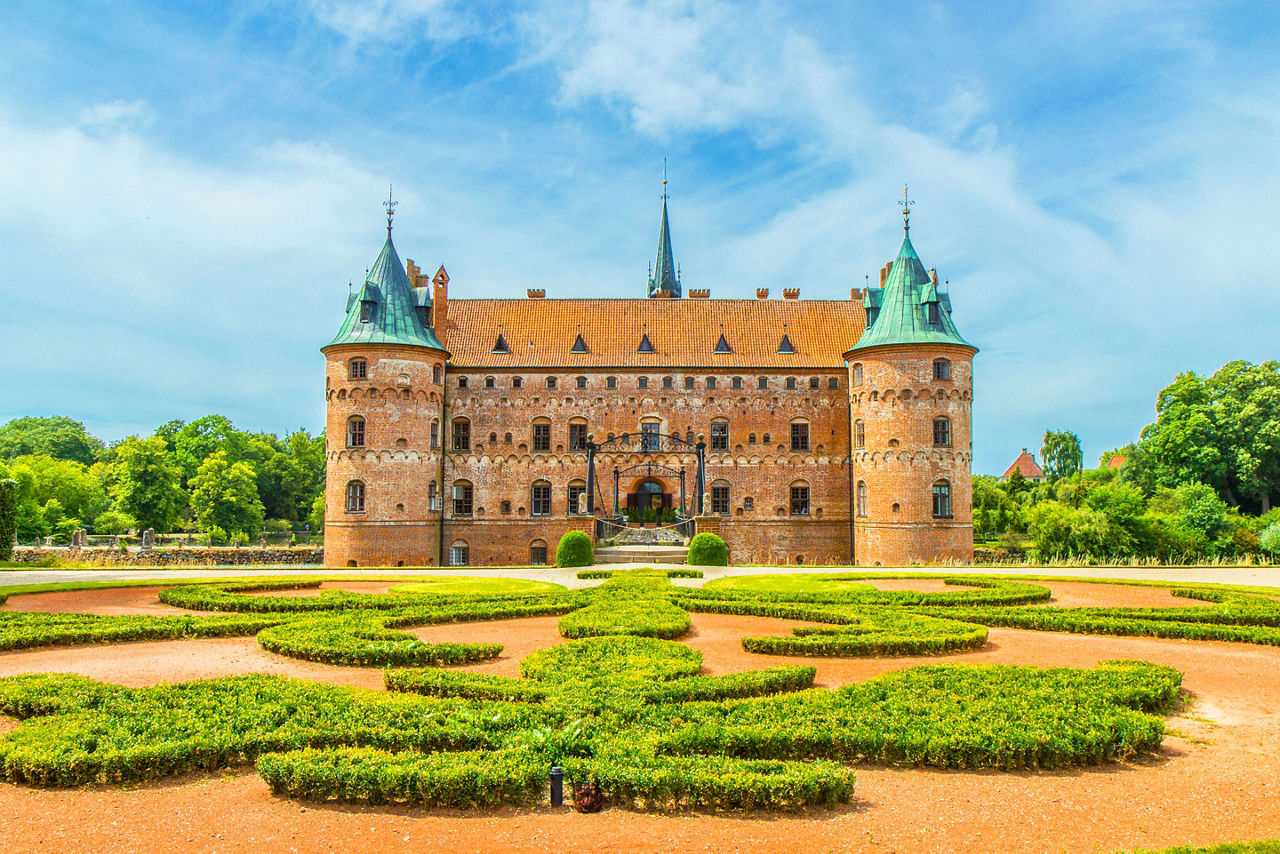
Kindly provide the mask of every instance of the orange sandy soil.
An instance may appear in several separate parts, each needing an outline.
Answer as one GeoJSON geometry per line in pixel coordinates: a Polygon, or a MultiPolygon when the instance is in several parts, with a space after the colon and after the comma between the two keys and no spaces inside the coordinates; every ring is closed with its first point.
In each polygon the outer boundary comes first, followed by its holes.
{"type": "MultiPolygon", "coordinates": [[[[800,816],[679,814],[655,815],[608,809],[592,817],[547,807],[479,812],[310,804],[274,797],[251,769],[125,789],[43,790],[0,784],[0,851],[293,850],[376,851],[445,848],[452,850],[726,851],[764,849],[776,851],[1099,851],[1270,838],[1280,834],[1280,649],[1242,644],[1086,636],[993,629],[983,650],[934,658],[803,659],[748,655],[738,644],[744,635],[785,632],[795,623],[763,618],[695,614],[687,643],[703,652],[707,673],[724,673],[794,662],[816,665],[819,685],[834,686],[923,663],[952,661],[1086,667],[1111,658],[1137,658],[1171,665],[1185,672],[1191,703],[1168,723],[1172,731],[1159,754],[1116,765],[1071,771],[1012,773],[859,767],[855,804],[800,816]]],[[[50,649],[0,654],[0,675],[44,671],[73,672],[130,686],[255,671],[373,687],[381,685],[378,669],[330,667],[285,659],[261,651],[253,640],[235,638],[50,649]]],[[[414,630],[421,638],[504,642],[503,658],[467,669],[516,676],[519,657],[560,641],[554,616],[505,621],[437,626],[414,630]]],[[[1159,589],[1049,582],[1057,603],[1075,605],[1188,605],[1159,589]]],[[[37,596],[63,596],[65,610],[147,608],[155,589],[118,589],[74,594],[33,594],[10,599],[17,608],[37,596]]],[[[0,717],[0,733],[15,724],[0,717]]]]}

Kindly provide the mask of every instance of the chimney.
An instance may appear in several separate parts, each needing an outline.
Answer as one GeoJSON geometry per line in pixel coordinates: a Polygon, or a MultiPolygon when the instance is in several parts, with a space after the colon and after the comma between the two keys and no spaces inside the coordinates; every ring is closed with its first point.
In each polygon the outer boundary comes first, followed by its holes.
{"type": "Polygon", "coordinates": [[[690,289],[687,296],[691,299],[708,299],[710,294],[710,289],[690,289]]]}
{"type": "Polygon", "coordinates": [[[442,264],[432,279],[432,326],[441,333],[440,337],[443,343],[443,334],[447,329],[448,303],[448,292],[447,287],[450,279],[442,264]]]}
{"type": "Polygon", "coordinates": [[[766,300],[769,295],[769,288],[756,288],[756,298],[759,300],[766,300]]]}
{"type": "Polygon", "coordinates": [[[784,288],[783,293],[784,299],[789,300],[799,300],[800,288],[784,288]]]}
{"type": "Polygon", "coordinates": [[[417,266],[412,259],[406,259],[405,263],[407,276],[410,282],[411,286],[416,288],[421,286],[418,281],[421,276],[421,271],[417,266]]]}
{"type": "Polygon", "coordinates": [[[933,285],[936,286],[938,283],[938,278],[936,268],[930,268],[930,278],[933,285]]]}
{"type": "Polygon", "coordinates": [[[861,300],[863,297],[863,289],[855,288],[851,288],[850,293],[850,300],[861,300]]]}
{"type": "Polygon", "coordinates": [[[545,289],[527,289],[527,298],[532,299],[545,299],[545,289]]]}
{"type": "Polygon", "coordinates": [[[889,272],[892,266],[892,262],[888,262],[881,268],[879,277],[880,287],[884,287],[889,272]]]}

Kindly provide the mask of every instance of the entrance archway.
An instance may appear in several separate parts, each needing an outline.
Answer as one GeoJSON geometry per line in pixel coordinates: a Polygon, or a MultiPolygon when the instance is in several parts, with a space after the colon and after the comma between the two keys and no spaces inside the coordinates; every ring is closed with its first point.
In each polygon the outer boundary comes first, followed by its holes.
{"type": "Polygon", "coordinates": [[[652,506],[658,514],[672,506],[673,502],[673,496],[661,481],[651,478],[640,481],[627,496],[627,510],[638,509],[643,511],[652,506]]]}

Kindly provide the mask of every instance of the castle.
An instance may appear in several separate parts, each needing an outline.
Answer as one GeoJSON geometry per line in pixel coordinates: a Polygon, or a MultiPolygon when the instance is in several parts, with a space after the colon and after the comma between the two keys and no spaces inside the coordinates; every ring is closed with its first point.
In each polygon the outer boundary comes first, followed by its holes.
{"type": "Polygon", "coordinates": [[[645,298],[548,299],[542,290],[528,290],[525,299],[452,299],[444,267],[428,278],[410,259],[403,266],[392,241],[392,205],[388,204],[386,241],[358,291],[349,295],[345,320],[326,347],[327,455],[325,558],[327,566],[546,564],[567,530],[603,535],[636,516],[677,521],[682,532],[712,530],[724,537],[733,563],[895,565],[972,557],[971,456],[972,347],[952,322],[949,294],[923,265],[910,241],[910,203],[903,199],[904,237],[896,259],[880,270],[880,287],[851,290],[849,300],[801,300],[798,287],[784,289],[780,300],[758,287],[755,299],[711,299],[708,289],[683,290],[673,253],[664,192],[657,255],[645,298]]]}

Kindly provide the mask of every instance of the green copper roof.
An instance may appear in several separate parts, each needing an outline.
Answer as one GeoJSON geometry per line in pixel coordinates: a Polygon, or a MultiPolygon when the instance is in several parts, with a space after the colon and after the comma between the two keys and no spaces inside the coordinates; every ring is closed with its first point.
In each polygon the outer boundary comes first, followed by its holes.
{"type": "Polygon", "coordinates": [[[337,334],[326,346],[345,344],[395,344],[444,349],[431,328],[424,326],[418,307],[420,300],[415,294],[393,244],[389,227],[387,238],[356,299],[349,300],[346,317],[337,334]],[[369,321],[361,321],[363,301],[372,301],[372,311],[369,321]]]}
{"type": "Polygon", "coordinates": [[[664,193],[657,256],[653,277],[648,281],[648,295],[652,297],[659,293],[681,298],[682,292],[674,261],[669,228],[666,197],[664,193]]]}
{"type": "Polygon", "coordinates": [[[868,310],[868,324],[858,342],[850,351],[891,344],[951,344],[968,347],[974,346],[961,337],[951,318],[950,301],[947,294],[939,294],[936,285],[922,264],[907,234],[900,251],[892,265],[882,289],[868,289],[863,304],[868,310]],[[930,323],[930,303],[937,305],[936,323],[930,323]]]}

